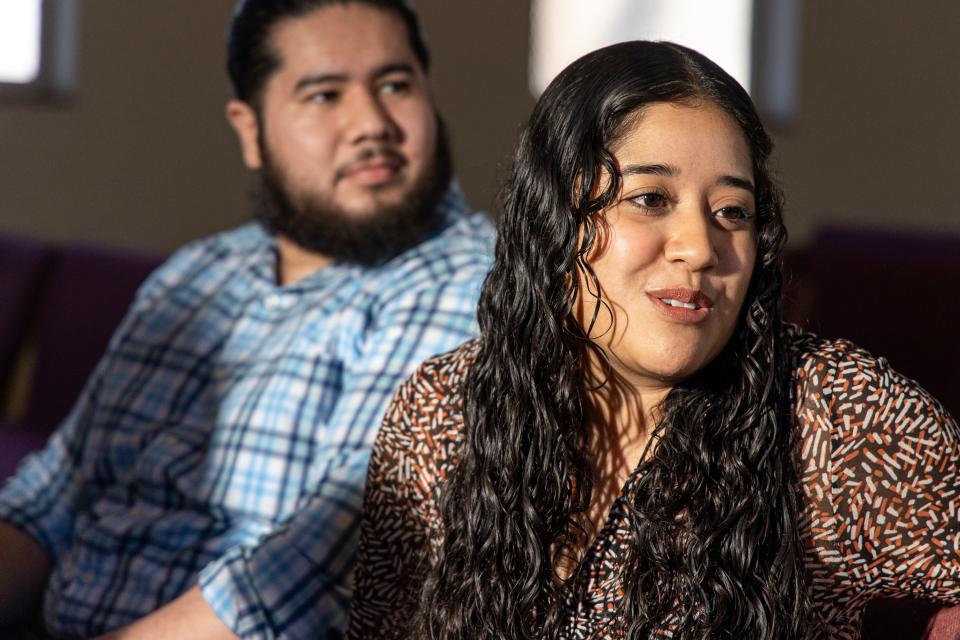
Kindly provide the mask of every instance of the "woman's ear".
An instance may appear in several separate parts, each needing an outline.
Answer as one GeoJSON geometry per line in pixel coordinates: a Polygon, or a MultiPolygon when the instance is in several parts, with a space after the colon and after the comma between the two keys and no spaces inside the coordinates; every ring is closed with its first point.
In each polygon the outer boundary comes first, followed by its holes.
{"type": "Polygon", "coordinates": [[[262,166],[262,155],[260,147],[260,126],[258,114],[247,102],[232,98],[226,105],[226,118],[235,132],[240,143],[242,158],[245,166],[251,170],[259,170],[262,166]]]}

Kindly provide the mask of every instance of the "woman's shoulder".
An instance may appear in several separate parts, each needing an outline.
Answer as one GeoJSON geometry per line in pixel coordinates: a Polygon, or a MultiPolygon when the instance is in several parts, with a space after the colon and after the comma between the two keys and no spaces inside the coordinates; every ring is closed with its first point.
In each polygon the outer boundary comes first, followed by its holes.
{"type": "Polygon", "coordinates": [[[893,371],[884,357],[875,355],[846,339],[824,338],[791,324],[784,324],[785,345],[791,375],[794,383],[808,393],[821,393],[830,394],[863,388],[867,386],[883,386],[895,382],[917,386],[893,371]]]}
{"type": "Polygon", "coordinates": [[[804,519],[808,541],[808,566],[817,598],[823,600],[826,614],[842,616],[858,604],[848,595],[865,590],[904,595],[922,593],[956,602],[956,554],[950,550],[960,531],[956,523],[958,479],[960,475],[960,429],[943,407],[916,382],[898,373],[887,361],[845,340],[825,340],[791,326],[785,329],[793,385],[794,415],[800,436],[801,480],[806,503],[804,519]],[[904,549],[923,562],[904,562],[904,549]]]}
{"type": "Polygon", "coordinates": [[[418,368],[399,388],[378,435],[378,448],[390,450],[422,451],[425,446],[430,449],[455,447],[461,436],[463,422],[462,407],[462,389],[466,375],[479,350],[479,340],[471,340],[451,351],[430,358],[421,364],[418,368]]]}
{"type": "Polygon", "coordinates": [[[458,396],[468,371],[476,359],[480,348],[480,339],[471,339],[453,350],[432,357],[423,362],[404,385],[404,390],[419,402],[429,402],[433,400],[445,400],[458,396]]]}
{"type": "Polygon", "coordinates": [[[805,376],[811,373],[832,374],[839,368],[841,363],[851,355],[864,357],[871,359],[871,355],[846,339],[828,339],[789,323],[784,323],[783,335],[791,372],[795,377],[799,374],[805,376]]]}
{"type": "Polygon", "coordinates": [[[847,436],[859,435],[872,430],[902,431],[907,424],[919,422],[932,428],[952,421],[942,406],[915,381],[897,372],[884,357],[875,355],[846,339],[825,339],[792,325],[786,325],[784,332],[797,413],[802,423],[813,420],[828,423],[847,436]]]}

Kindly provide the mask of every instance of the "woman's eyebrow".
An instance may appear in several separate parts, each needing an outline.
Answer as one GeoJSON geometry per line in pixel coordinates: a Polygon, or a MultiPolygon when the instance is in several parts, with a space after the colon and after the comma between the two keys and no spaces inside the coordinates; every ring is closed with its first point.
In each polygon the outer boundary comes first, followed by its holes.
{"type": "MultiPolygon", "coordinates": [[[[681,172],[678,168],[667,164],[633,164],[624,166],[621,172],[621,176],[638,175],[654,175],[672,177],[678,176],[681,172]]],[[[722,175],[716,181],[717,186],[726,186],[743,189],[751,192],[755,192],[755,187],[752,181],[742,177],[731,175],[722,175]]]]}
{"type": "Polygon", "coordinates": [[[753,182],[745,178],[728,175],[719,177],[716,184],[719,186],[726,186],[743,189],[755,193],[755,187],[753,182]]]}
{"type": "Polygon", "coordinates": [[[635,164],[625,166],[621,171],[621,176],[634,175],[646,175],[675,176],[679,173],[679,169],[670,165],[658,164],[650,164],[642,165],[635,164]]]}

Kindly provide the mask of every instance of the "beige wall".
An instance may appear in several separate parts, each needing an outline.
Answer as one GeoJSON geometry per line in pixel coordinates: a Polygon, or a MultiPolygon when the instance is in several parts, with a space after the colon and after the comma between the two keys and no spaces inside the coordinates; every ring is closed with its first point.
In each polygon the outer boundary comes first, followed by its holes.
{"type": "MultiPolygon", "coordinates": [[[[224,70],[224,35],[233,0],[164,0],[160,2],[130,2],[126,0],[81,0],[79,91],[69,105],[41,107],[0,106],[0,229],[56,240],[83,239],[165,252],[193,238],[246,220],[248,179],[241,165],[234,138],[223,117],[223,106],[230,93],[224,70]]],[[[532,103],[525,86],[526,6],[513,0],[470,3],[419,0],[418,5],[435,56],[433,75],[438,101],[448,120],[462,183],[476,206],[487,209],[519,126],[532,103]]]]}
{"type": "MultiPolygon", "coordinates": [[[[58,240],[79,238],[166,252],[195,237],[245,220],[247,180],[221,109],[230,92],[223,71],[223,35],[233,0],[165,0],[161,2],[130,2],[126,0],[81,0],[79,92],[71,104],[39,108],[0,106],[0,229],[58,240]]],[[[960,91],[960,3],[930,1],[907,9],[900,0],[826,2],[811,0],[805,7],[799,118],[790,130],[774,132],[779,143],[779,164],[789,196],[789,215],[795,238],[802,239],[822,221],[917,227],[960,233],[960,217],[954,196],[955,150],[960,148],[960,118],[955,113],[960,91]]],[[[461,179],[474,205],[487,209],[507,169],[510,149],[532,103],[526,89],[527,3],[523,0],[416,0],[436,59],[433,74],[437,99],[449,123],[461,179]]]]}
{"type": "Polygon", "coordinates": [[[912,3],[890,0],[872,2],[848,0],[834,1],[809,0],[805,4],[801,90],[798,121],[791,130],[778,133],[780,168],[788,194],[788,222],[799,240],[818,224],[835,223],[928,229],[960,236],[960,200],[955,192],[960,176],[960,35],[960,3],[938,0],[912,3]]]}
{"type": "Polygon", "coordinates": [[[416,0],[415,4],[422,18],[433,58],[432,78],[439,106],[449,126],[459,176],[472,204],[483,210],[491,210],[500,184],[509,171],[512,149],[534,101],[528,90],[526,53],[529,39],[529,2],[525,0],[486,0],[479,2],[460,0],[416,0]]]}
{"type": "Polygon", "coordinates": [[[191,237],[228,226],[243,218],[244,175],[221,111],[229,90],[223,74],[223,31],[232,0],[165,0],[161,2],[130,2],[122,0],[81,0],[79,80],[77,96],[67,105],[45,107],[0,107],[0,228],[58,240],[76,238],[167,251],[191,237]]]}

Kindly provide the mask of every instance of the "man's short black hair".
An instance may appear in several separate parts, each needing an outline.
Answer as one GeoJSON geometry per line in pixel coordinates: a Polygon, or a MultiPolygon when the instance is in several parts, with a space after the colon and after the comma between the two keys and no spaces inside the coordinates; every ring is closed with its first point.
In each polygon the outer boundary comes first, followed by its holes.
{"type": "Polygon", "coordinates": [[[300,17],[314,10],[333,5],[363,4],[394,12],[402,18],[407,29],[410,46],[425,72],[429,69],[429,53],[422,37],[417,16],[406,0],[239,0],[229,27],[227,46],[227,69],[236,97],[256,108],[264,85],[269,77],[281,63],[269,42],[273,27],[282,19],[300,17]]]}

